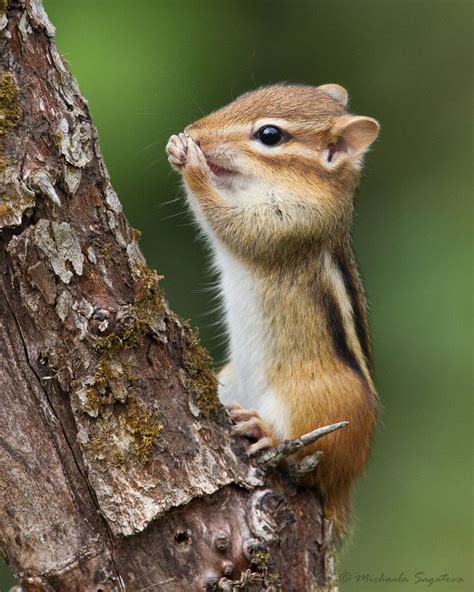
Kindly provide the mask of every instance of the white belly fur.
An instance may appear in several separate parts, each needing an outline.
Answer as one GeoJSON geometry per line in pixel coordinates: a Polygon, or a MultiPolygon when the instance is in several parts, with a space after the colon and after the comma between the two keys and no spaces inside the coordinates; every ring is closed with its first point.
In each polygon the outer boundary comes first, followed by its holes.
{"type": "Polygon", "coordinates": [[[225,250],[219,247],[216,259],[221,272],[221,287],[223,295],[227,328],[229,335],[231,367],[220,375],[219,397],[224,404],[237,401],[244,407],[256,409],[264,421],[270,425],[280,439],[288,437],[287,420],[283,405],[266,380],[266,368],[269,358],[269,334],[264,322],[262,306],[255,277],[245,266],[225,250]]]}

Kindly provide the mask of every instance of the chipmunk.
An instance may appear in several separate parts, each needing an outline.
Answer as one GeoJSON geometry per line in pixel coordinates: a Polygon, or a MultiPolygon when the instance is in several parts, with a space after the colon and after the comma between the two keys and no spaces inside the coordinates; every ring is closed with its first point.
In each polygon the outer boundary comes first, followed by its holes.
{"type": "Polygon", "coordinates": [[[219,395],[235,424],[233,434],[252,436],[256,440],[248,449],[249,454],[331,423],[348,420],[350,425],[303,449],[298,458],[322,449],[322,460],[307,479],[307,484],[317,488],[322,499],[325,515],[333,520],[337,534],[345,533],[349,519],[351,486],[366,464],[376,419],[378,401],[372,375],[371,351],[364,292],[351,245],[353,198],[360,174],[364,154],[379,133],[379,123],[370,117],[351,115],[347,110],[348,95],[344,88],[334,83],[315,87],[299,85],[277,84],[246,93],[228,105],[189,125],[183,132],[170,138],[167,147],[169,163],[181,173],[192,212],[210,239],[219,271],[230,345],[230,362],[219,372],[219,395]]]}

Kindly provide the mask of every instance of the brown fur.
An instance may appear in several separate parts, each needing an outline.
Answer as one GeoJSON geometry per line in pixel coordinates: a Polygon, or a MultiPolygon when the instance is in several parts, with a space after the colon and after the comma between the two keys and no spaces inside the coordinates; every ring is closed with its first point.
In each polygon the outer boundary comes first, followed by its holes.
{"type": "Polygon", "coordinates": [[[333,518],[340,534],[347,528],[352,483],[362,472],[366,464],[376,419],[377,399],[371,373],[372,366],[364,294],[352,251],[350,237],[353,209],[353,193],[359,178],[362,154],[375,137],[378,127],[374,120],[349,116],[344,105],[317,88],[292,85],[275,85],[245,94],[228,105],[188,127],[188,132],[199,144],[205,156],[276,189],[277,199],[270,190],[268,200],[240,207],[227,201],[213,182],[205,165],[192,158],[182,170],[190,196],[208,223],[217,240],[252,269],[261,299],[270,352],[265,368],[267,380],[285,407],[289,428],[288,437],[297,437],[318,427],[344,420],[350,421],[349,427],[329,435],[305,449],[298,457],[322,449],[324,457],[307,482],[318,489],[324,500],[326,514],[333,518]],[[253,140],[253,124],[263,118],[269,123],[276,118],[285,120],[288,139],[278,150],[260,150],[253,140]],[[325,160],[324,153],[336,145],[342,147],[335,164],[325,160]]]}
{"type": "Polygon", "coordinates": [[[246,123],[250,121],[268,117],[289,119],[296,124],[304,123],[309,124],[312,129],[320,128],[325,129],[326,125],[346,112],[345,108],[339,103],[317,88],[303,85],[294,85],[278,84],[265,87],[243,94],[231,103],[193,124],[194,129],[206,127],[214,127],[217,121],[221,130],[227,125],[238,123],[246,123]]]}

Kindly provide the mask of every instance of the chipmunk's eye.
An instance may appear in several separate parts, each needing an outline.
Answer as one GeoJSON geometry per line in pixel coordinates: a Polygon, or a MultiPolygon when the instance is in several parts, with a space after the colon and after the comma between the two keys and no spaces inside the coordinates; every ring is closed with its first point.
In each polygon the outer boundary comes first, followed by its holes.
{"type": "Polygon", "coordinates": [[[255,136],[259,141],[266,145],[273,146],[279,144],[283,138],[283,134],[280,129],[274,126],[264,126],[258,130],[255,136]]]}

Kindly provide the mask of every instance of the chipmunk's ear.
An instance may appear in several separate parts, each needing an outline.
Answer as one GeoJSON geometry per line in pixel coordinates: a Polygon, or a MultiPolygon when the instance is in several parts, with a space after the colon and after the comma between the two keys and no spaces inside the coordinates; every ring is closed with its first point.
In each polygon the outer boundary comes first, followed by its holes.
{"type": "Polygon", "coordinates": [[[336,122],[333,128],[333,133],[336,139],[334,142],[323,151],[323,157],[327,164],[332,165],[343,159],[357,157],[363,154],[378,136],[380,126],[376,120],[372,118],[364,116],[342,115],[336,122]]]}
{"type": "Polygon", "coordinates": [[[335,100],[341,104],[345,107],[347,106],[349,97],[348,98],[348,93],[345,88],[338,84],[325,84],[316,88],[321,91],[335,100]]]}

